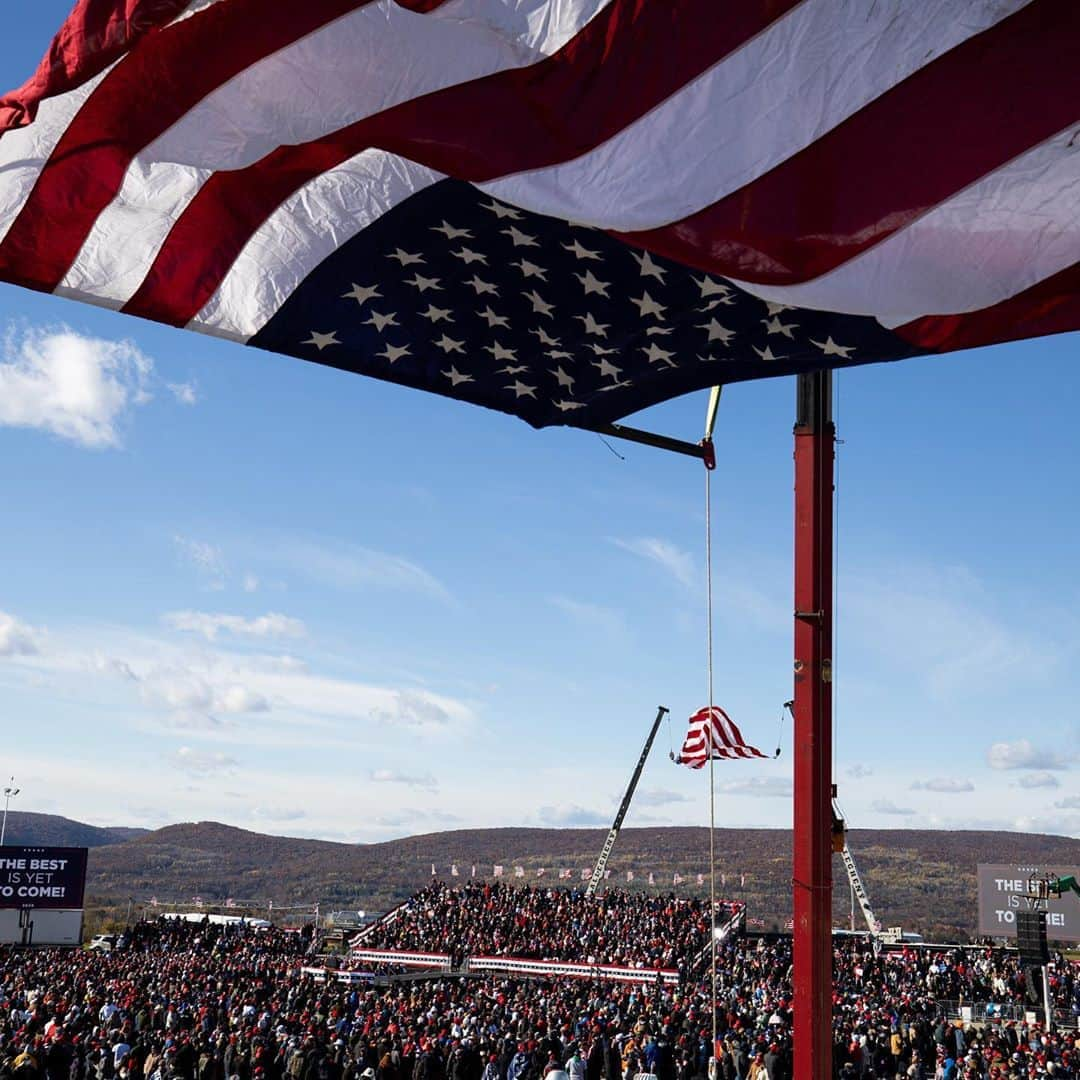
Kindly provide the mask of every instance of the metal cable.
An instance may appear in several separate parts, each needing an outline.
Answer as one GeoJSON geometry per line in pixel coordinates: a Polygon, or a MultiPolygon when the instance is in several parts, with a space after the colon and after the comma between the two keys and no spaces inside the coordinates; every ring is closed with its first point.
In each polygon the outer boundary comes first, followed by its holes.
{"type": "MultiPolygon", "coordinates": [[[[711,1057],[715,1060],[718,1034],[717,1001],[716,901],[715,882],[715,815],[714,756],[710,738],[709,745],[709,806],[710,814],[709,837],[710,877],[710,924],[712,1015],[712,1038],[711,1057]]],[[[705,529],[706,609],[706,648],[708,712],[710,727],[712,723],[714,702],[713,658],[712,540],[711,529],[711,469],[705,468],[705,529]]]]}

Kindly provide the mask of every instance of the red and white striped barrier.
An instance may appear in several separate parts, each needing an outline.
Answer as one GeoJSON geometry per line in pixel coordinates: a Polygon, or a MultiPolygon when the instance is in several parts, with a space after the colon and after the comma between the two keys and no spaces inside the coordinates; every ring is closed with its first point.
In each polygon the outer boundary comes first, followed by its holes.
{"type": "Polygon", "coordinates": [[[441,954],[355,948],[350,950],[350,959],[362,961],[373,964],[391,964],[407,967],[430,968],[450,967],[450,955],[441,954]]]}
{"type": "Polygon", "coordinates": [[[510,957],[491,956],[487,957],[471,957],[466,961],[469,972],[487,970],[538,976],[557,976],[567,978],[600,979],[641,984],[655,984],[658,979],[665,985],[676,985],[680,977],[675,969],[643,969],[599,964],[583,963],[579,964],[523,959],[510,957]]]}
{"type": "MultiPolygon", "coordinates": [[[[676,985],[680,977],[675,969],[634,968],[594,963],[571,963],[500,956],[468,957],[464,966],[469,972],[488,971],[535,976],[609,980],[647,985],[656,983],[658,979],[665,985],[676,985]]],[[[420,968],[451,968],[451,957],[446,954],[423,953],[383,950],[353,949],[349,954],[351,960],[375,964],[384,964],[420,968]]]]}
{"type": "Polygon", "coordinates": [[[317,983],[325,983],[329,977],[333,975],[333,981],[346,984],[365,983],[372,983],[375,977],[371,972],[345,971],[320,967],[302,967],[300,972],[312,976],[317,983]]]}

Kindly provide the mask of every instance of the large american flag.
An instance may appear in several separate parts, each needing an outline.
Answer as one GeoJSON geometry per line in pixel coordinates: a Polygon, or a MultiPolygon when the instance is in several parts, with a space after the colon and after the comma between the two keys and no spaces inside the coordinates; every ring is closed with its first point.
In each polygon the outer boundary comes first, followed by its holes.
{"type": "Polygon", "coordinates": [[[465,0],[80,0],[32,79],[0,101],[0,279],[499,409],[536,424],[596,426],[686,391],[723,382],[919,355],[1072,329],[1080,325],[1080,71],[1080,3],[1065,0],[465,0]]]}
{"type": "Polygon", "coordinates": [[[764,758],[765,754],[753,745],[747,744],[739,728],[719,706],[703,707],[690,717],[687,734],[676,762],[698,770],[711,758],[716,759],[764,758]]]}

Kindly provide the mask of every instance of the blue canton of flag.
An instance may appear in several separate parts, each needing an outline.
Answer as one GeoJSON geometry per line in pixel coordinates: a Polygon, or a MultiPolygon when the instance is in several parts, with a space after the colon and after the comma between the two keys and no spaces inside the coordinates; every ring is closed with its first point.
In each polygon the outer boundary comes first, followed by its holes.
{"type": "Polygon", "coordinates": [[[431,391],[519,416],[536,427],[558,424],[587,428],[617,420],[649,404],[700,388],[752,378],[912,356],[923,352],[870,318],[796,309],[758,299],[727,281],[631,247],[600,231],[503,205],[466,183],[447,179],[409,198],[332,254],[298,288],[251,343],[270,350],[431,391]]]}

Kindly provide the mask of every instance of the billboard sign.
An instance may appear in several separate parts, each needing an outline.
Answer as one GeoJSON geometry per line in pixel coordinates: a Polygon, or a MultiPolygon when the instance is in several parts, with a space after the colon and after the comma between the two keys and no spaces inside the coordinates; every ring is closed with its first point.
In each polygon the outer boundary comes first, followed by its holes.
{"type": "MultiPolygon", "coordinates": [[[[1016,939],[1016,913],[1029,907],[1026,896],[1029,877],[1080,875],[1080,868],[1059,866],[1038,867],[997,864],[979,864],[977,868],[978,894],[979,934],[1016,939]]],[[[1047,907],[1047,938],[1050,940],[1080,942],[1080,899],[1075,894],[1067,893],[1059,899],[1050,898],[1047,907]]]]}
{"type": "Polygon", "coordinates": [[[0,849],[0,909],[26,908],[43,909],[83,909],[87,856],[87,848],[25,846],[7,845],[0,849]]]}

